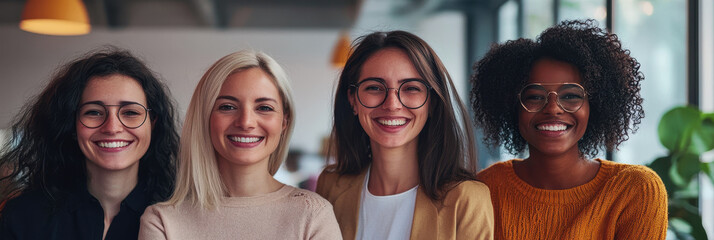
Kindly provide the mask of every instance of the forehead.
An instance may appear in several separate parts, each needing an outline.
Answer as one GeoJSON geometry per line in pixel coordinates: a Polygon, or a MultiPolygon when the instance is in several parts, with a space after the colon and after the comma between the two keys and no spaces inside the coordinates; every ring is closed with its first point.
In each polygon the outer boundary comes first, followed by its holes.
{"type": "Polygon", "coordinates": [[[229,75],[223,84],[219,93],[220,96],[232,96],[240,99],[243,98],[248,99],[268,97],[273,98],[280,101],[279,92],[271,76],[261,69],[256,67],[239,70],[229,75]]]}
{"type": "Polygon", "coordinates": [[[396,48],[385,48],[373,53],[364,63],[360,71],[359,81],[366,78],[379,78],[383,79],[388,83],[411,78],[421,78],[418,72],[408,56],[407,53],[400,49],[396,48]]]}
{"type": "Polygon", "coordinates": [[[145,93],[139,82],[132,78],[121,74],[114,74],[106,76],[97,76],[91,77],[83,91],[81,102],[100,101],[106,104],[118,104],[123,101],[128,101],[140,103],[146,106],[146,98],[145,93]]]}
{"type": "Polygon", "coordinates": [[[543,58],[535,62],[531,70],[530,77],[528,81],[530,83],[556,84],[569,83],[577,83],[582,84],[580,73],[576,66],[573,65],[566,62],[555,60],[547,58],[543,58]]]}

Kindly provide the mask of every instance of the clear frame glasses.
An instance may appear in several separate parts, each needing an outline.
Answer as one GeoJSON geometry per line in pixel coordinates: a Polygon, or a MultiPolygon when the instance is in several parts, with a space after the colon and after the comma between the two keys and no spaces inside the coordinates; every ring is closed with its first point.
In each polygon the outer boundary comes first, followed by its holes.
{"type": "Polygon", "coordinates": [[[398,99],[403,106],[409,109],[417,109],[423,106],[429,98],[431,87],[422,80],[416,79],[412,79],[402,82],[398,88],[388,88],[385,82],[380,79],[367,79],[358,83],[349,85],[356,90],[358,100],[363,107],[370,108],[375,108],[380,106],[385,102],[389,92],[392,89],[396,90],[398,99]]]}
{"type": "Polygon", "coordinates": [[[565,111],[571,113],[578,111],[587,99],[587,94],[584,88],[580,84],[574,83],[560,83],[554,84],[532,83],[523,87],[523,88],[518,95],[519,101],[524,109],[529,112],[539,112],[547,105],[549,97],[551,93],[556,95],[557,103],[558,106],[565,111]],[[550,86],[552,85],[560,85],[556,91],[549,91],[543,86],[550,86]]]}
{"type": "Polygon", "coordinates": [[[106,121],[109,114],[107,107],[119,107],[117,113],[117,117],[124,127],[132,129],[138,128],[143,125],[147,118],[148,112],[151,110],[138,103],[132,103],[117,105],[105,105],[103,104],[90,102],[83,104],[79,107],[78,115],[77,116],[82,125],[88,128],[97,128],[103,125],[106,121]]]}

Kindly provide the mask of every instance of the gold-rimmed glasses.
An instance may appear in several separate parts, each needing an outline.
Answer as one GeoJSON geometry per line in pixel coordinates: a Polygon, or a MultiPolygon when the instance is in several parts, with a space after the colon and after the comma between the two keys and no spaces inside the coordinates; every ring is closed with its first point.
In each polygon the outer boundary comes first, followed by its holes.
{"type": "Polygon", "coordinates": [[[547,105],[550,94],[555,94],[556,96],[557,105],[566,112],[572,113],[579,110],[587,99],[587,94],[584,88],[580,84],[574,83],[557,83],[553,84],[537,83],[530,83],[522,88],[518,96],[519,101],[524,109],[529,112],[539,112],[547,105]],[[554,85],[560,85],[556,91],[549,91],[543,86],[552,86],[554,85]]]}

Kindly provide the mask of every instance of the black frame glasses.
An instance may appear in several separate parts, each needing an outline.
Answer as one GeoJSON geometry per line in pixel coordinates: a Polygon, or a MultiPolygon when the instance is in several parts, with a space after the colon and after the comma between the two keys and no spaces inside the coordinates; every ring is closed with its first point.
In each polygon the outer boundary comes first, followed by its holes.
{"type": "Polygon", "coordinates": [[[524,109],[529,112],[540,112],[548,103],[550,94],[556,94],[556,103],[562,110],[569,113],[573,113],[579,110],[588,99],[588,95],[583,86],[577,83],[554,83],[550,84],[544,83],[531,83],[524,86],[518,94],[518,98],[519,102],[524,109]],[[535,89],[537,91],[542,91],[541,94],[535,94],[531,95],[525,94],[523,92],[531,89],[535,89]],[[544,86],[552,86],[554,85],[560,85],[556,91],[548,91],[544,86]]]}
{"type": "Polygon", "coordinates": [[[107,120],[109,113],[108,107],[119,107],[116,113],[116,117],[125,128],[134,129],[141,127],[145,123],[151,109],[147,108],[141,104],[137,103],[129,103],[117,105],[107,105],[95,102],[88,102],[79,106],[77,113],[77,118],[83,126],[92,129],[101,127],[107,120]],[[126,125],[128,121],[130,125],[126,125]],[[131,123],[136,122],[135,125],[131,123]]]}
{"type": "MultiPolygon", "coordinates": [[[[432,88],[425,81],[418,79],[410,79],[402,82],[398,88],[389,88],[383,79],[379,79],[369,78],[355,84],[350,84],[350,87],[355,90],[357,98],[361,105],[367,108],[376,108],[384,104],[388,96],[390,90],[394,89],[397,93],[397,97],[402,106],[409,109],[417,109],[425,105],[429,98],[430,94],[432,88]],[[367,84],[371,84],[366,86],[366,88],[376,88],[368,91],[374,91],[377,95],[381,90],[383,95],[382,100],[378,104],[371,106],[365,103],[364,97],[361,93],[369,90],[359,88],[367,84]],[[425,96],[423,101],[417,99],[418,104],[405,104],[402,98],[402,91],[408,92],[413,90],[414,92],[409,94],[420,94],[423,92],[425,96]],[[424,89],[420,89],[422,85],[424,89]],[[406,86],[406,90],[402,89],[406,86]],[[420,90],[421,92],[415,92],[420,90]]],[[[422,96],[413,96],[417,98],[422,96]]]]}

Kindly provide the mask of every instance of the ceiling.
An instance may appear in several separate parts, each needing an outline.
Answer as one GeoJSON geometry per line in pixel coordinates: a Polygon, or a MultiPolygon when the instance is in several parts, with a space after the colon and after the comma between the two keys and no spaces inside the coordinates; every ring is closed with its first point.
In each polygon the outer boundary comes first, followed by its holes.
{"type": "MultiPolygon", "coordinates": [[[[413,17],[431,13],[448,6],[462,5],[454,3],[477,2],[482,1],[457,0],[84,0],[93,27],[121,28],[134,27],[202,27],[223,29],[236,28],[334,28],[345,29],[353,26],[358,18],[377,19],[384,19],[384,16],[397,17],[413,17]]],[[[24,0],[0,0],[0,24],[18,24],[24,5],[24,0]]]]}

